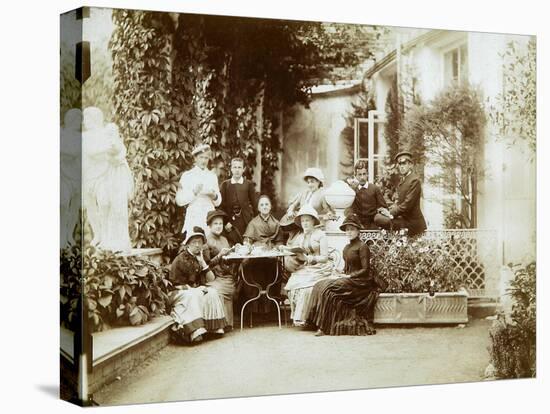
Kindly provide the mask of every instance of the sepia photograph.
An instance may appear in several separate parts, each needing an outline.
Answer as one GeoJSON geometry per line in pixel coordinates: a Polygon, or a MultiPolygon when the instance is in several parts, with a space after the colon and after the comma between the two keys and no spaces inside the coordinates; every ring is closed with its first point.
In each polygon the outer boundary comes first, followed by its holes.
{"type": "Polygon", "coordinates": [[[369,21],[354,23],[83,6],[60,15],[59,71],[60,191],[60,398],[87,407],[490,381],[537,378],[537,218],[537,39],[535,35],[391,26],[369,21]]]}

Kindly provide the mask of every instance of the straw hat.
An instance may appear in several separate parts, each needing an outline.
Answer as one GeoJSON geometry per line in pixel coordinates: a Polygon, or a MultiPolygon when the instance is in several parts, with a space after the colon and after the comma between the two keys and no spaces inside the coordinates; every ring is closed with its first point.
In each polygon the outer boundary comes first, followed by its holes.
{"type": "Polygon", "coordinates": [[[215,210],[209,211],[207,214],[206,221],[207,225],[210,225],[212,220],[217,217],[221,217],[225,223],[227,219],[227,214],[221,210],[217,209],[215,210]]]}
{"type": "Polygon", "coordinates": [[[191,152],[192,156],[195,156],[201,153],[205,153],[204,152],[210,151],[210,146],[207,144],[202,143],[196,145],[191,152]]]}
{"type": "Polygon", "coordinates": [[[308,215],[313,217],[316,225],[320,224],[320,220],[317,212],[311,205],[307,204],[303,206],[302,206],[298,212],[294,220],[295,224],[296,224],[301,227],[301,223],[300,218],[301,216],[308,215]]]}
{"type": "Polygon", "coordinates": [[[316,179],[322,184],[324,184],[325,180],[324,174],[322,173],[321,169],[313,167],[306,169],[306,170],[303,175],[303,179],[306,181],[307,177],[312,177],[316,179]]]}
{"type": "Polygon", "coordinates": [[[184,243],[186,246],[192,237],[198,236],[202,237],[204,243],[206,243],[206,238],[204,230],[200,227],[198,226],[194,226],[192,231],[190,232],[185,232],[184,235],[184,243]]]}

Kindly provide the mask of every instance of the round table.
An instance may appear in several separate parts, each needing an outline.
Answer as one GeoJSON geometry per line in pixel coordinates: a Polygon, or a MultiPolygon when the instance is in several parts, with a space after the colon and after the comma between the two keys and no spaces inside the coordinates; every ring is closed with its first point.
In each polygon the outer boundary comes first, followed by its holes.
{"type": "MultiPolygon", "coordinates": [[[[244,311],[247,305],[255,300],[259,300],[262,296],[266,296],[267,299],[275,303],[277,310],[279,327],[281,330],[281,316],[279,304],[277,300],[269,295],[269,289],[276,284],[279,278],[279,266],[276,266],[275,276],[272,282],[270,283],[263,290],[259,283],[254,283],[254,280],[247,280],[244,270],[244,268],[241,264],[240,269],[242,279],[247,286],[258,288],[257,296],[247,300],[243,305],[241,309],[241,331],[243,330],[244,316],[244,311]]],[[[225,256],[225,260],[242,260],[249,259],[247,260],[264,259],[274,259],[278,261],[282,260],[284,266],[284,257],[294,255],[293,253],[285,252],[269,252],[269,254],[255,255],[240,255],[233,253],[225,256]]]]}

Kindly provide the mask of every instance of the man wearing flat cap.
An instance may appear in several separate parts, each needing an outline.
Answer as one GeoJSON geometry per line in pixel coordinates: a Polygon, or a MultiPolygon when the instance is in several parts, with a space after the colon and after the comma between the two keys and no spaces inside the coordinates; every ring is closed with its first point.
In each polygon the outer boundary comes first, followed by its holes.
{"type": "Polygon", "coordinates": [[[420,200],[422,195],[421,182],[419,176],[413,172],[413,167],[412,154],[408,151],[402,151],[397,154],[395,158],[401,178],[401,181],[397,188],[397,202],[388,209],[393,218],[384,217],[385,225],[391,224],[392,230],[404,229],[408,229],[408,234],[412,236],[420,234],[427,228],[425,220],[420,208],[420,200]]]}

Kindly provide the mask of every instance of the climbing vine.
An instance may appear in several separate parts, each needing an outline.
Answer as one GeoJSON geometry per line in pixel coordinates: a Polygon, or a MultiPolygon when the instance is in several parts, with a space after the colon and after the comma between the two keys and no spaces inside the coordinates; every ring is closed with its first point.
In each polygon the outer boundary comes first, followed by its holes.
{"type": "Polygon", "coordinates": [[[136,247],[160,247],[168,251],[174,251],[178,245],[178,229],[183,223],[174,201],[178,180],[182,170],[189,168],[191,164],[189,154],[193,141],[189,133],[178,121],[187,115],[185,106],[172,106],[173,96],[170,80],[171,76],[171,52],[170,37],[173,26],[168,14],[126,10],[113,10],[115,28],[109,45],[113,56],[114,90],[116,120],[128,149],[128,160],[133,171],[136,189],[131,205],[131,235],[136,247]]]}
{"type": "Polygon", "coordinates": [[[513,145],[519,141],[526,143],[533,157],[536,150],[536,42],[533,37],[525,46],[515,42],[510,42],[502,55],[504,71],[503,75],[504,79],[503,92],[497,96],[495,104],[491,107],[490,118],[500,127],[500,134],[505,137],[509,144],[513,145]]]}

